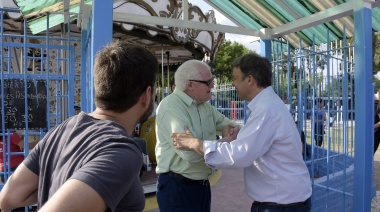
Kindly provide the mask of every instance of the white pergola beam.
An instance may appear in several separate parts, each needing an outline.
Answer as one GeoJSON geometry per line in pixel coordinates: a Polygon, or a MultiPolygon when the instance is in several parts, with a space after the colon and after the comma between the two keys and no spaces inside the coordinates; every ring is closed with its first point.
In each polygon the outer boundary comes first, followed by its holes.
{"type": "Polygon", "coordinates": [[[182,0],[182,19],[184,20],[188,20],[188,1],[186,0],[182,0]]]}
{"type": "Polygon", "coordinates": [[[92,8],[92,5],[88,5],[84,4],[82,9],[81,26],[83,30],[87,30],[88,26],[88,24],[92,8]]]}
{"type": "Polygon", "coordinates": [[[218,24],[205,23],[201,22],[183,20],[157,17],[141,15],[131,14],[120,13],[114,12],[113,16],[113,20],[117,22],[127,23],[144,24],[149,24],[167,26],[178,27],[189,28],[198,30],[213,31],[228,33],[238,34],[243,35],[260,37],[263,36],[260,30],[250,29],[239,27],[230,26],[218,24]]]}
{"type": "Polygon", "coordinates": [[[64,0],[64,11],[63,9],[64,13],[64,22],[65,24],[69,23],[69,19],[70,5],[70,0],[64,0]]]}
{"type": "Polygon", "coordinates": [[[378,1],[374,0],[369,0],[370,4],[371,2],[372,8],[379,7],[380,5],[380,1],[376,0],[378,1]]]}
{"type": "Polygon", "coordinates": [[[84,0],[81,0],[80,3],[79,13],[77,19],[77,27],[81,27],[82,20],[82,16],[84,4],[84,0]]]}
{"type": "Polygon", "coordinates": [[[353,14],[354,4],[351,2],[347,2],[325,10],[319,12],[314,14],[291,22],[274,28],[272,30],[272,38],[276,38],[281,37],[288,34],[312,27],[320,24],[329,22],[343,17],[348,16],[353,14]]]}

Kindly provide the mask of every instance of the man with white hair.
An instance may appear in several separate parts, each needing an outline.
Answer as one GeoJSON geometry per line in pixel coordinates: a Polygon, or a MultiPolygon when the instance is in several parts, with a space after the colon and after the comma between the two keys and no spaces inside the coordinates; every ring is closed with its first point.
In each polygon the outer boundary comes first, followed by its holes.
{"type": "Polygon", "coordinates": [[[210,168],[206,165],[203,157],[194,151],[184,151],[176,149],[173,145],[171,137],[172,132],[184,132],[184,126],[187,125],[193,134],[204,139],[216,139],[216,131],[223,131],[224,136],[237,125],[220,113],[207,102],[211,99],[211,90],[214,85],[214,77],[211,72],[210,67],[204,62],[196,60],[189,60],[182,64],[177,70],[175,74],[175,83],[176,87],[173,93],[162,100],[157,110],[156,123],[156,132],[157,142],[155,151],[157,162],[156,172],[159,174],[157,188],[157,201],[161,212],[171,211],[192,212],[201,212],[210,211],[211,203],[211,195],[210,186],[208,179],[215,170],[210,168]]]}

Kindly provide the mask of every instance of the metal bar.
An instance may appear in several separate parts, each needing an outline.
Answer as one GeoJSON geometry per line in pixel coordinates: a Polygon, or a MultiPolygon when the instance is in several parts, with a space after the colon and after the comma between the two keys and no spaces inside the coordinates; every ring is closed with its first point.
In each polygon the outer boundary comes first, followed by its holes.
{"type": "Polygon", "coordinates": [[[182,0],[182,19],[186,21],[190,19],[187,18],[189,17],[188,14],[188,0],[182,0]]]}
{"type": "Polygon", "coordinates": [[[127,23],[148,24],[152,24],[162,26],[173,26],[178,27],[189,28],[195,30],[215,31],[222,32],[237,34],[246,35],[251,36],[264,37],[264,34],[259,30],[243,28],[244,27],[237,27],[218,24],[204,23],[203,22],[189,21],[182,20],[169,18],[155,17],[143,15],[129,14],[115,12],[112,19],[116,22],[127,23]]]}
{"type": "Polygon", "coordinates": [[[87,98],[88,94],[88,90],[86,84],[88,82],[87,77],[88,63],[87,65],[88,52],[89,54],[88,46],[89,46],[87,37],[88,33],[87,30],[87,26],[85,30],[82,27],[81,36],[82,40],[81,45],[81,52],[82,56],[80,60],[81,62],[80,81],[81,98],[80,96],[81,101],[80,105],[81,111],[88,112],[87,105],[88,100],[87,98]]]}
{"type": "Polygon", "coordinates": [[[78,12],[77,23],[77,27],[80,28],[81,28],[82,24],[82,18],[84,7],[83,9],[84,5],[84,0],[80,0],[79,13],[78,12]]]}
{"type": "Polygon", "coordinates": [[[68,114],[64,117],[67,118],[72,116],[75,114],[74,105],[74,101],[75,93],[74,89],[75,85],[75,78],[74,80],[75,74],[75,47],[73,46],[71,46],[70,50],[69,48],[68,69],[69,69],[68,74],[68,81],[66,89],[69,91],[67,91],[68,97],[68,114]]]}
{"type": "MultiPolygon", "coordinates": [[[[112,41],[113,23],[112,19],[113,15],[113,2],[111,1],[97,0],[93,0],[93,15],[91,35],[92,40],[91,41],[91,61],[90,66],[91,66],[90,70],[94,70],[94,63],[97,52],[107,44],[112,41]]],[[[90,83],[90,90],[91,90],[89,94],[90,98],[90,109],[92,112],[95,108],[94,102],[94,94],[93,75],[91,71],[91,78],[89,79],[90,83]]]]}
{"type": "MultiPolygon", "coordinates": [[[[70,3],[71,3],[70,0],[63,0],[64,6],[63,13],[64,11],[64,23],[69,23],[69,20],[70,16],[69,18],[70,6],[71,6],[70,3]]],[[[78,0],[74,0],[76,1],[78,0]]]]}
{"type": "Polygon", "coordinates": [[[352,2],[347,2],[325,10],[319,12],[309,16],[302,18],[280,26],[276,27],[272,29],[271,37],[274,38],[281,37],[285,35],[315,26],[322,23],[326,23],[346,16],[352,15],[354,7],[352,2]]]}
{"type": "Polygon", "coordinates": [[[372,179],[373,157],[373,146],[374,132],[373,134],[374,115],[373,104],[374,100],[372,80],[372,11],[368,5],[361,0],[357,0],[352,3],[355,7],[354,17],[355,29],[355,73],[354,71],[355,80],[355,148],[354,191],[354,211],[371,211],[371,187],[372,179]]]}

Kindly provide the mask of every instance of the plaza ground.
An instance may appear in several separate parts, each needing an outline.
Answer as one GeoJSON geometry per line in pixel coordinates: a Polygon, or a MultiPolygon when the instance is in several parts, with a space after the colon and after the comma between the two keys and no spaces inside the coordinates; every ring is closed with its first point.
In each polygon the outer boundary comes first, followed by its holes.
{"type": "MultiPolygon", "coordinates": [[[[245,192],[243,176],[243,169],[231,168],[233,169],[224,169],[220,171],[220,175],[210,181],[215,181],[211,188],[212,193],[211,212],[249,212],[252,202],[247,196],[245,192]]],[[[374,199],[372,203],[372,208],[371,212],[380,212],[380,147],[374,157],[374,179],[378,195],[374,199]]],[[[147,195],[146,210],[144,211],[151,212],[159,212],[158,206],[154,194],[150,194],[152,195],[147,195]]]]}

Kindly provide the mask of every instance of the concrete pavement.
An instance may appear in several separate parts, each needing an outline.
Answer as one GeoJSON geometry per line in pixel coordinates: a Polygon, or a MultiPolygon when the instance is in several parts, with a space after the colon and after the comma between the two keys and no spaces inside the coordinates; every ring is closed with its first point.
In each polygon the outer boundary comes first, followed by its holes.
{"type": "MultiPolygon", "coordinates": [[[[225,169],[221,170],[221,174],[220,178],[211,188],[212,193],[211,212],[222,212],[227,211],[231,212],[236,211],[249,212],[252,202],[247,196],[245,192],[243,176],[243,169],[231,168],[233,169],[225,169]]],[[[380,193],[380,148],[376,153],[374,157],[374,179],[378,193],[380,193]]],[[[150,212],[159,212],[159,209],[157,209],[157,203],[154,194],[151,194],[147,200],[147,205],[153,205],[154,209],[144,210],[150,212]]],[[[379,203],[373,209],[372,207],[372,212],[380,212],[379,203]]]]}
{"type": "MultiPolygon", "coordinates": [[[[211,189],[212,193],[211,210],[213,212],[222,212],[245,211],[249,212],[251,207],[252,201],[247,196],[245,192],[243,176],[243,169],[231,168],[233,169],[225,169],[221,170],[221,174],[219,179],[216,183],[212,185],[211,189]]],[[[157,209],[157,204],[154,193],[147,196],[146,204],[147,212],[159,212],[159,209],[157,209]],[[153,205],[155,209],[151,209],[153,205]]]]}

